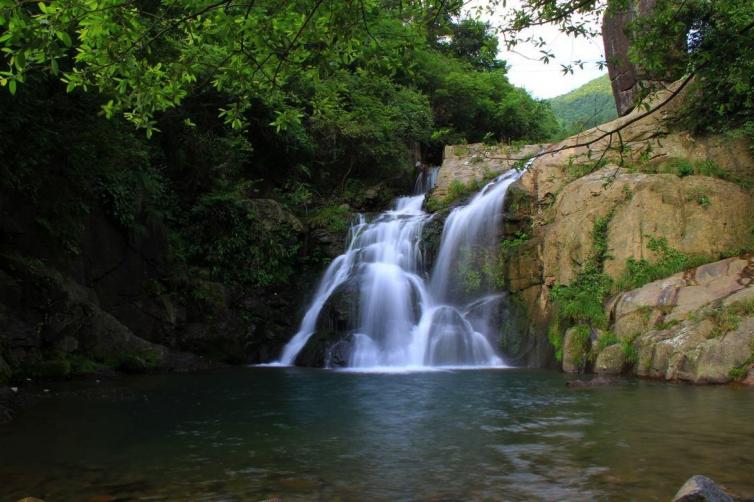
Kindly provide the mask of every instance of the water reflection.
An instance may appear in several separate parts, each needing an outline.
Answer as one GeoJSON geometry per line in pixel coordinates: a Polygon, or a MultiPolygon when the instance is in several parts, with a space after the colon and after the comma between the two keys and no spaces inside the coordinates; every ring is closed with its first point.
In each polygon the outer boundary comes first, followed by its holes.
{"type": "Polygon", "coordinates": [[[0,500],[32,495],[51,500],[83,499],[96,496],[115,496],[119,499],[186,500],[253,500],[281,496],[285,500],[439,500],[468,499],[515,500],[668,500],[688,476],[703,473],[745,495],[754,495],[754,476],[748,462],[754,439],[754,393],[747,389],[630,382],[615,387],[598,389],[567,389],[562,374],[542,371],[453,371],[407,374],[354,374],[291,368],[235,369],[216,373],[132,378],[113,385],[77,384],[53,388],[53,395],[24,410],[14,423],[0,428],[0,500]]]}

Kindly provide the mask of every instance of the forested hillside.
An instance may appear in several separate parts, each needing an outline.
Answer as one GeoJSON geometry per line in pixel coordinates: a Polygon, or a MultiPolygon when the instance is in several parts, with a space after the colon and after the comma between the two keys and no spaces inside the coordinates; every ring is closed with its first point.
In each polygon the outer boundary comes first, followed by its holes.
{"type": "Polygon", "coordinates": [[[617,113],[610,83],[608,76],[604,75],[587,83],[580,87],[563,95],[548,100],[551,107],[563,129],[565,135],[571,135],[609,121],[617,117],[617,113]]]}

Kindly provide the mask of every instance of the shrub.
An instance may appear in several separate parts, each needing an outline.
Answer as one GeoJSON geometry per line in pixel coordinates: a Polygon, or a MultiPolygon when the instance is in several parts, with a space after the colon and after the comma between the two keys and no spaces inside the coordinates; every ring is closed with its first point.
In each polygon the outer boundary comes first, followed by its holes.
{"type": "Polygon", "coordinates": [[[710,261],[708,257],[699,256],[695,257],[690,257],[671,247],[665,237],[650,237],[648,248],[658,255],[658,260],[652,263],[644,259],[637,260],[632,257],[627,259],[625,270],[616,285],[616,291],[625,291],[638,288],[646,284],[669,276],[682,271],[701,265],[710,261]]]}

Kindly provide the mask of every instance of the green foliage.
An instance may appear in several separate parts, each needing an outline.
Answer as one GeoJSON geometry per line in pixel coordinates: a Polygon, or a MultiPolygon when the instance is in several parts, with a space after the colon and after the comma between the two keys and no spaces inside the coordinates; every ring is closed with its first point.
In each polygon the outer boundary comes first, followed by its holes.
{"type": "Polygon", "coordinates": [[[638,351],[633,343],[639,335],[638,333],[631,336],[627,336],[620,339],[620,342],[627,364],[631,365],[635,365],[638,361],[639,357],[638,351]]]}
{"type": "Polygon", "coordinates": [[[142,373],[152,371],[159,367],[162,361],[162,355],[154,349],[150,348],[136,352],[131,352],[123,353],[104,362],[106,366],[128,373],[142,373]]]}
{"type": "Polygon", "coordinates": [[[188,254],[191,262],[209,266],[212,279],[253,287],[285,283],[294,272],[295,260],[300,244],[294,228],[272,201],[261,201],[248,198],[246,194],[250,186],[244,184],[224,189],[219,189],[202,196],[191,210],[191,219],[195,222],[189,229],[190,242],[188,254]]]}
{"type": "Polygon", "coordinates": [[[240,5],[224,2],[155,2],[139,7],[128,3],[93,9],[87,0],[55,1],[33,5],[7,3],[0,6],[0,27],[6,30],[0,41],[8,68],[0,74],[0,84],[15,94],[19,85],[41,71],[65,83],[67,90],[95,90],[104,97],[101,108],[106,117],[121,116],[146,131],[148,137],[161,129],[159,114],[178,108],[207,88],[222,98],[213,103],[220,119],[235,130],[253,126],[255,107],[272,111],[265,124],[276,133],[304,145],[314,133],[331,139],[333,131],[380,148],[382,136],[399,137],[409,129],[406,142],[415,137],[430,138],[427,101],[429,95],[440,135],[435,139],[464,136],[476,142],[489,133],[497,139],[549,135],[555,122],[549,108],[507,82],[504,62],[497,60],[497,37],[487,24],[469,19],[458,19],[462,4],[409,3],[362,0],[356,8],[348,2],[297,0],[283,3],[266,0],[240,5]]]}
{"type": "Polygon", "coordinates": [[[686,200],[695,202],[699,204],[703,209],[707,209],[711,205],[711,201],[709,197],[703,189],[696,188],[689,191],[686,195],[686,200]]]}
{"type": "Polygon", "coordinates": [[[609,77],[605,75],[593,80],[576,89],[565,94],[548,100],[549,103],[563,130],[563,136],[570,136],[610,121],[617,117],[616,109],[609,77]]]}
{"type": "Polygon", "coordinates": [[[659,0],[648,17],[638,17],[633,26],[634,40],[631,49],[633,60],[640,63],[643,70],[654,78],[672,79],[694,72],[696,76],[682,119],[683,124],[699,132],[717,132],[738,127],[751,127],[754,110],[754,33],[751,22],[751,2],[736,0],[659,0]]]}
{"type": "Polygon", "coordinates": [[[748,376],[751,365],[754,364],[754,348],[749,357],[739,366],[731,370],[729,375],[732,380],[743,380],[748,376]]]}
{"type": "Polygon", "coordinates": [[[591,355],[591,330],[587,325],[580,324],[575,327],[572,335],[570,347],[573,362],[580,371],[583,371],[591,355]]]}
{"type": "Polygon", "coordinates": [[[505,63],[497,59],[498,49],[498,40],[489,24],[470,18],[466,18],[450,25],[448,37],[438,40],[438,45],[441,51],[451,54],[455,57],[470,64],[475,70],[492,70],[505,68],[505,63]]]}
{"type": "Polygon", "coordinates": [[[620,340],[614,332],[607,330],[602,332],[602,333],[598,339],[598,345],[600,352],[609,346],[614,345],[620,343],[620,340]]]}
{"type": "Polygon", "coordinates": [[[607,320],[603,306],[604,300],[612,289],[612,280],[592,263],[586,265],[576,278],[570,285],[556,285],[551,291],[551,297],[557,307],[558,315],[561,319],[571,325],[578,324],[584,324],[594,327],[601,328],[606,326],[607,320]]]}
{"type": "MultiPolygon", "coordinates": [[[[561,328],[560,320],[558,315],[555,315],[548,327],[547,337],[550,344],[554,349],[556,360],[561,363],[563,359],[563,332],[561,328]]],[[[556,311],[557,313],[557,306],[556,311]]]]}
{"type": "Polygon", "coordinates": [[[324,228],[333,233],[339,235],[343,235],[349,229],[351,220],[351,213],[348,207],[343,205],[329,205],[318,209],[308,220],[311,226],[324,228]]]}
{"type": "Polygon", "coordinates": [[[654,264],[645,259],[636,260],[633,256],[627,260],[625,270],[615,286],[618,291],[625,291],[635,289],[652,282],[711,261],[708,257],[690,257],[669,246],[666,238],[649,236],[648,248],[658,256],[654,264]]]}
{"type": "Polygon", "coordinates": [[[679,324],[681,322],[677,319],[673,319],[669,321],[661,320],[659,320],[655,323],[654,328],[661,331],[670,329],[675,326],[679,324]]]}
{"type": "Polygon", "coordinates": [[[577,158],[573,156],[569,157],[567,166],[566,167],[566,171],[572,179],[577,179],[583,177],[604,167],[608,162],[606,158],[592,159],[591,156],[577,158]]]}
{"type": "Polygon", "coordinates": [[[416,86],[429,96],[434,118],[435,127],[443,133],[433,136],[434,142],[450,144],[483,142],[492,139],[505,143],[515,139],[526,138],[530,141],[546,140],[558,132],[558,124],[547,103],[534,100],[524,91],[514,87],[508,82],[504,68],[487,71],[472,71],[467,64],[452,61],[430,52],[416,54],[416,86]]]}
{"type": "Polygon", "coordinates": [[[593,250],[591,256],[583,266],[576,278],[569,285],[557,284],[549,292],[554,305],[554,320],[548,332],[548,338],[557,351],[562,352],[562,331],[573,325],[588,332],[596,328],[606,329],[608,320],[604,310],[604,302],[612,291],[613,281],[603,270],[604,262],[610,258],[607,243],[607,235],[610,222],[614,213],[614,209],[604,217],[595,219],[592,230],[593,250]]]}
{"type": "Polygon", "coordinates": [[[630,167],[632,169],[651,174],[672,174],[682,177],[693,175],[712,177],[724,180],[739,185],[742,189],[747,190],[751,189],[754,182],[754,175],[745,176],[745,174],[729,172],[712,160],[692,161],[684,158],[672,157],[658,163],[651,163],[640,157],[640,162],[636,165],[630,167]]]}
{"type": "Polygon", "coordinates": [[[468,267],[462,268],[462,278],[464,290],[468,293],[473,293],[477,292],[481,289],[482,283],[482,273],[478,270],[472,269],[468,267]]]}
{"type": "Polygon", "coordinates": [[[742,319],[752,316],[754,316],[754,299],[750,299],[733,303],[727,306],[719,305],[711,309],[706,313],[706,317],[714,322],[714,327],[708,338],[717,338],[737,329],[742,319]]]}
{"type": "Polygon", "coordinates": [[[518,230],[512,238],[506,239],[501,242],[501,251],[504,253],[513,253],[517,251],[525,242],[529,240],[529,236],[524,230],[518,230]]]}
{"type": "Polygon", "coordinates": [[[104,364],[97,362],[83,354],[77,353],[64,354],[56,352],[48,355],[44,359],[30,366],[20,369],[14,377],[26,377],[43,380],[56,380],[93,375],[105,367],[104,364]]]}

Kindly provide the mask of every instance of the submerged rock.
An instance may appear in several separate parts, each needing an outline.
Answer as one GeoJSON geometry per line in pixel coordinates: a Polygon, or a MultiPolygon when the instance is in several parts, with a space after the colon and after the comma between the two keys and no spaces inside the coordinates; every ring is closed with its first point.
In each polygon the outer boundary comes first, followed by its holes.
{"type": "Polygon", "coordinates": [[[566,386],[572,388],[588,388],[595,387],[610,386],[618,384],[619,380],[615,378],[603,375],[599,375],[595,377],[590,379],[577,379],[566,382],[566,386]]]}
{"type": "Polygon", "coordinates": [[[711,479],[702,475],[696,475],[687,480],[673,498],[671,502],[733,502],[737,500],[725,492],[711,479]]]}

